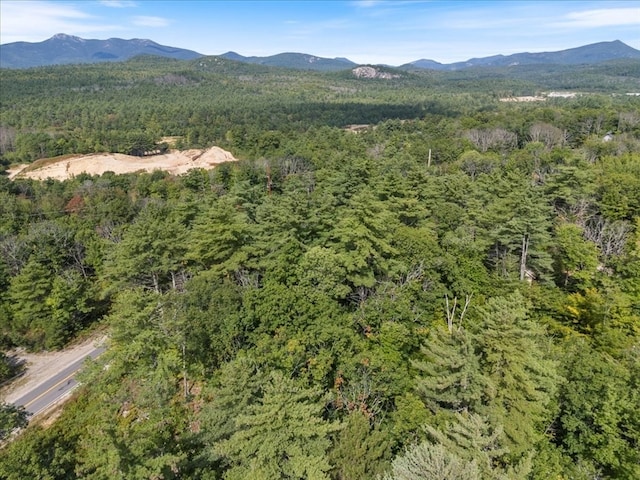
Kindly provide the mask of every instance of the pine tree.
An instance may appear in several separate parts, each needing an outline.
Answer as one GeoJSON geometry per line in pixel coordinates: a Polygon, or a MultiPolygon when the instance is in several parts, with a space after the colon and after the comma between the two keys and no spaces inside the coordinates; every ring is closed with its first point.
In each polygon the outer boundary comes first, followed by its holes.
{"type": "Polygon", "coordinates": [[[52,274],[51,270],[35,259],[31,259],[24,267],[19,274],[12,278],[8,292],[9,307],[11,312],[11,337],[17,344],[26,344],[30,347],[38,349],[44,348],[46,341],[46,333],[47,325],[50,321],[49,317],[50,309],[46,304],[46,300],[51,291],[52,285],[52,274]]]}
{"type": "Polygon", "coordinates": [[[186,249],[186,229],[166,205],[151,203],[144,209],[126,231],[121,242],[114,245],[112,255],[105,263],[105,272],[108,279],[115,285],[126,285],[141,286],[152,290],[157,293],[178,287],[178,279],[184,267],[184,257],[186,249]]]}
{"type": "Polygon", "coordinates": [[[546,203],[541,191],[530,185],[524,178],[510,174],[489,176],[484,181],[489,182],[485,187],[487,198],[483,211],[477,212],[480,226],[487,229],[486,236],[491,240],[491,246],[489,251],[490,259],[498,273],[507,278],[516,278],[522,281],[532,275],[537,279],[544,279],[551,271],[551,257],[548,251],[551,243],[551,208],[546,203]]]}
{"type": "Polygon", "coordinates": [[[331,232],[325,246],[332,248],[344,262],[342,266],[346,273],[346,280],[354,287],[363,287],[370,288],[374,286],[378,277],[392,274],[394,264],[392,258],[397,252],[391,244],[391,235],[392,229],[397,223],[381,202],[375,200],[370,192],[362,192],[355,195],[350,199],[349,206],[342,214],[331,232]]]}
{"type": "Polygon", "coordinates": [[[475,480],[482,478],[476,460],[465,461],[442,445],[431,443],[426,441],[408,449],[403,455],[393,460],[391,473],[386,475],[383,480],[475,480]]]}
{"type": "Polygon", "coordinates": [[[241,199],[225,196],[197,218],[190,236],[189,247],[186,258],[196,264],[219,273],[227,273],[236,271],[242,267],[248,258],[246,246],[251,240],[254,234],[254,226],[250,224],[247,215],[239,204],[241,199]]]}
{"type": "Polygon", "coordinates": [[[449,422],[439,429],[429,425],[424,426],[428,436],[434,444],[443,446],[446,450],[467,462],[476,464],[480,473],[479,478],[487,479],[494,478],[501,478],[502,474],[499,464],[499,460],[508,451],[504,446],[503,430],[501,425],[493,426],[482,416],[472,413],[463,412],[455,414],[449,422]]]}
{"type": "Polygon", "coordinates": [[[472,335],[465,329],[455,327],[451,332],[444,328],[434,328],[420,349],[421,353],[420,359],[413,362],[413,366],[418,370],[418,376],[416,380],[416,390],[427,406],[435,413],[440,407],[452,411],[461,411],[465,410],[476,411],[482,402],[487,382],[480,370],[479,360],[474,350],[472,335]]]}
{"type": "Polygon", "coordinates": [[[478,308],[483,321],[477,328],[481,367],[488,377],[490,382],[485,393],[487,398],[486,404],[477,412],[487,416],[494,425],[503,424],[507,440],[506,445],[514,459],[521,457],[524,453],[531,450],[540,439],[550,416],[549,406],[555,394],[558,378],[555,363],[546,356],[543,347],[545,340],[545,334],[541,327],[528,318],[527,305],[523,296],[517,291],[507,297],[496,297],[489,300],[485,306],[478,308]]]}
{"type": "Polygon", "coordinates": [[[225,474],[225,478],[231,480],[251,478],[258,479],[297,479],[324,480],[329,478],[330,465],[327,458],[327,451],[329,447],[329,434],[337,429],[337,425],[323,420],[321,416],[324,406],[318,391],[308,389],[280,373],[274,372],[270,380],[265,386],[261,401],[248,406],[246,412],[237,417],[235,423],[236,430],[228,440],[220,442],[216,448],[219,453],[230,460],[232,466],[225,474]]]}
{"type": "Polygon", "coordinates": [[[391,443],[385,432],[377,426],[372,426],[369,418],[360,411],[354,411],[348,415],[344,425],[336,437],[333,448],[330,452],[330,459],[335,468],[331,477],[337,480],[346,480],[357,479],[361,480],[374,479],[385,470],[391,451],[391,443]]]}

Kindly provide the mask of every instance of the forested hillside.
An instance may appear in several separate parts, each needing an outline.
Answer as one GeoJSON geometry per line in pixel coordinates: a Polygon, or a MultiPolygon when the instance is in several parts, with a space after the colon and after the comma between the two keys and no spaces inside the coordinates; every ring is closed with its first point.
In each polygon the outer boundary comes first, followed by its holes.
{"type": "MultiPolygon", "coordinates": [[[[637,61],[606,70],[565,69],[558,73],[404,73],[393,79],[357,79],[348,73],[305,73],[247,65],[213,57],[186,62],[139,59],[118,66],[88,65],[0,72],[0,151],[4,165],[77,152],[143,153],[168,136],[179,137],[178,147],[222,146],[243,160],[174,177],[166,173],[82,175],[63,182],[0,178],[0,337],[5,351],[15,345],[35,350],[61,348],[81,333],[96,327],[109,333],[109,350],[83,372],[83,384],[52,426],[30,426],[0,454],[0,478],[175,479],[632,479],[640,476],[640,97],[623,95],[639,73],[637,61]],[[590,94],[529,103],[500,103],[499,98],[579,85],[591,74],[590,94]]],[[[2,379],[11,374],[3,362],[2,379]]]]}

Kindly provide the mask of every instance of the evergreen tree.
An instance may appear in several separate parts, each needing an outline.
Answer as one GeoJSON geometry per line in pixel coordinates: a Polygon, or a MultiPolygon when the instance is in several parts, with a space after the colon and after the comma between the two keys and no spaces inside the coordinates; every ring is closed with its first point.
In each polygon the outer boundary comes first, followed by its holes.
{"type": "Polygon", "coordinates": [[[475,411],[482,405],[488,380],[481,374],[479,359],[475,352],[475,348],[471,333],[461,327],[454,327],[451,331],[437,327],[431,330],[430,334],[421,347],[421,355],[419,360],[413,362],[413,366],[417,369],[416,390],[427,406],[435,413],[441,408],[456,412],[468,410],[475,411]]]}
{"type": "Polygon", "coordinates": [[[52,274],[51,270],[35,259],[31,259],[24,267],[19,274],[12,278],[8,291],[9,306],[11,313],[11,329],[10,336],[18,344],[25,344],[31,348],[40,349],[45,348],[47,326],[50,322],[50,310],[46,304],[46,300],[51,291],[52,274]]]}
{"type": "Polygon", "coordinates": [[[246,246],[251,243],[253,235],[253,228],[239,200],[228,195],[222,198],[197,218],[190,236],[189,247],[187,259],[207,269],[211,269],[220,274],[229,274],[242,268],[246,263],[248,259],[246,246]]]}
{"type": "Polygon", "coordinates": [[[150,203],[140,214],[125,232],[121,241],[113,246],[113,252],[106,264],[105,272],[108,279],[115,285],[129,285],[140,286],[151,289],[157,293],[170,289],[178,288],[184,268],[184,257],[186,249],[186,230],[180,219],[175,216],[167,206],[156,203],[150,203]]]}
{"type": "Polygon", "coordinates": [[[340,431],[335,437],[329,458],[334,467],[332,478],[336,480],[367,479],[374,480],[385,471],[391,454],[390,441],[385,432],[378,426],[372,426],[368,417],[360,411],[354,411],[348,415],[340,431]]]}
{"type": "Polygon", "coordinates": [[[634,478],[640,475],[640,454],[638,448],[640,444],[640,431],[637,420],[638,404],[637,388],[640,370],[637,355],[630,354],[629,359],[631,368],[624,368],[624,363],[616,361],[610,356],[594,350],[585,342],[580,340],[569,346],[564,362],[566,381],[560,389],[560,410],[557,422],[556,440],[574,460],[593,465],[596,470],[601,470],[608,478],[634,478]]]}
{"type": "Polygon", "coordinates": [[[247,411],[237,417],[235,423],[235,431],[228,440],[218,443],[217,450],[231,462],[231,468],[225,472],[224,478],[231,480],[251,478],[260,479],[300,479],[319,480],[328,479],[331,467],[328,461],[327,452],[330,444],[329,434],[337,429],[337,425],[323,420],[321,415],[324,408],[320,392],[308,389],[280,373],[274,372],[269,381],[264,387],[263,396],[260,402],[248,406],[247,411]]]}
{"type": "Polygon", "coordinates": [[[478,308],[481,320],[477,327],[478,348],[481,368],[487,375],[489,383],[485,392],[486,398],[485,405],[477,412],[486,416],[492,425],[503,425],[506,438],[505,444],[512,458],[516,461],[533,448],[542,437],[546,426],[551,419],[550,407],[556,391],[558,379],[555,363],[546,355],[544,350],[546,339],[543,329],[528,317],[528,306],[523,296],[517,291],[506,297],[496,297],[489,300],[486,305],[478,308]]]}
{"type": "Polygon", "coordinates": [[[444,446],[426,441],[409,448],[403,455],[396,458],[392,464],[391,473],[386,475],[383,480],[475,480],[482,478],[476,461],[466,461],[449,451],[444,446]]]}
{"type": "Polygon", "coordinates": [[[491,242],[489,257],[497,272],[507,278],[513,278],[522,281],[532,276],[539,280],[544,280],[551,271],[552,261],[548,250],[551,243],[551,208],[546,204],[541,190],[535,188],[523,178],[510,172],[506,174],[496,174],[483,180],[487,182],[483,194],[488,197],[485,209],[479,216],[480,225],[488,230],[487,235],[491,242]]]}
{"type": "Polygon", "coordinates": [[[393,218],[381,202],[375,200],[369,192],[362,192],[353,196],[349,202],[349,206],[340,216],[334,228],[329,234],[327,246],[335,250],[341,256],[348,283],[354,287],[362,287],[371,288],[376,284],[376,277],[391,276],[394,272],[392,259],[396,251],[391,244],[391,234],[396,223],[393,218]]]}
{"type": "MultiPolygon", "coordinates": [[[[497,479],[504,478],[505,474],[500,466],[500,461],[507,451],[504,446],[504,439],[501,425],[493,426],[478,414],[463,412],[455,414],[442,428],[436,428],[429,425],[425,426],[429,439],[436,445],[445,447],[446,451],[456,455],[465,462],[476,464],[479,471],[478,478],[489,479],[497,479]]],[[[519,478],[523,478],[527,473],[521,466],[519,478]]]]}

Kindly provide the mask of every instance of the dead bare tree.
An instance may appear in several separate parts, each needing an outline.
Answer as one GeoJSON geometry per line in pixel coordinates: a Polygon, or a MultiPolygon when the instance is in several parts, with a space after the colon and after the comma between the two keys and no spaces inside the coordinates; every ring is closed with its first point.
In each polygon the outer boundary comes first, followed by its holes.
{"type": "Polygon", "coordinates": [[[611,222],[599,216],[588,220],[584,226],[584,237],[593,242],[598,246],[602,256],[607,257],[620,255],[623,253],[627,238],[631,228],[628,223],[621,221],[611,222]]]}
{"type": "Polygon", "coordinates": [[[516,134],[500,128],[496,128],[492,129],[474,129],[467,131],[466,138],[470,140],[482,153],[486,153],[490,149],[505,151],[511,150],[517,146],[517,136],[516,134]]]}
{"type": "Polygon", "coordinates": [[[354,411],[358,411],[365,415],[371,421],[376,421],[384,412],[384,405],[383,398],[371,378],[366,367],[359,370],[359,375],[350,382],[346,381],[341,375],[335,381],[336,397],[333,405],[338,409],[345,409],[350,412],[354,411]]]}
{"type": "Polygon", "coordinates": [[[14,150],[15,148],[15,144],[16,132],[14,128],[2,125],[0,125],[0,155],[14,150]]]}
{"type": "Polygon", "coordinates": [[[259,286],[260,282],[259,276],[256,272],[252,272],[244,268],[240,268],[233,272],[233,277],[235,281],[240,287],[247,288],[256,288],[259,286]]]}
{"type": "Polygon", "coordinates": [[[545,145],[545,149],[549,150],[557,146],[562,146],[566,143],[567,137],[566,132],[552,125],[544,123],[536,123],[531,126],[529,133],[532,142],[539,142],[545,145]]]}
{"type": "Polygon", "coordinates": [[[594,117],[587,117],[582,120],[579,125],[579,130],[581,135],[585,137],[592,135],[599,135],[602,130],[602,126],[604,122],[604,115],[598,115],[594,117]]]}
{"type": "Polygon", "coordinates": [[[632,130],[640,124],[640,115],[636,112],[620,112],[618,119],[618,132],[627,132],[632,130]]]}
{"type": "Polygon", "coordinates": [[[29,258],[30,249],[26,242],[18,237],[17,235],[8,236],[0,241],[0,256],[9,268],[12,275],[17,275],[27,262],[29,258]]]}
{"type": "MultiPolygon", "coordinates": [[[[450,306],[448,294],[445,294],[446,309],[447,323],[449,333],[453,333],[454,325],[454,321],[456,318],[456,311],[458,304],[457,296],[454,296],[453,300],[453,304],[450,306]]],[[[461,329],[464,316],[469,306],[472,297],[472,293],[468,295],[465,295],[465,301],[464,306],[458,316],[459,320],[457,331],[461,329]]]]}

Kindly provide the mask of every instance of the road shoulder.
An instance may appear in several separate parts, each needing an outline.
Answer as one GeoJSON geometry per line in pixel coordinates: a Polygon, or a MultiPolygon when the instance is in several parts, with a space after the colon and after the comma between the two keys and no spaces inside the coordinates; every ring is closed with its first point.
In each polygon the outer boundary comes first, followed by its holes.
{"type": "Polygon", "coordinates": [[[20,350],[9,352],[8,355],[14,355],[25,362],[25,369],[24,374],[0,389],[0,400],[7,403],[12,403],[17,399],[22,397],[54,375],[79,359],[84,357],[98,345],[104,342],[104,336],[96,336],[88,339],[60,351],[35,353],[30,353],[20,350]]]}

